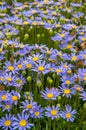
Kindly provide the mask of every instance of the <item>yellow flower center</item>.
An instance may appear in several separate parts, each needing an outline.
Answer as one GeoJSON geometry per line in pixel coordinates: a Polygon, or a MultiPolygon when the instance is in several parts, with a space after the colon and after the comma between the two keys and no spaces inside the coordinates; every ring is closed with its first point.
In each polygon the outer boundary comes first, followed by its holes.
{"type": "Polygon", "coordinates": [[[61,25],[60,24],[56,24],[56,27],[60,27],[61,25]]]}
{"type": "Polygon", "coordinates": [[[9,76],[7,79],[8,82],[11,82],[12,80],[11,76],[10,78],[9,76]]]}
{"type": "Polygon", "coordinates": [[[56,15],[57,13],[55,10],[53,13],[52,11],[52,15],[56,15]]]}
{"type": "Polygon", "coordinates": [[[16,45],[16,43],[13,43],[13,47],[17,46],[16,45]]]}
{"type": "Polygon", "coordinates": [[[83,80],[86,81],[86,76],[84,76],[83,80]]]}
{"type": "Polygon", "coordinates": [[[68,46],[67,44],[67,49],[71,49],[72,47],[72,45],[70,43],[68,46]]]}
{"type": "Polygon", "coordinates": [[[59,51],[58,54],[61,58],[62,54],[61,51],[60,53],[59,51]]]}
{"type": "Polygon", "coordinates": [[[86,77],[86,73],[84,73],[85,78],[86,77]]]}
{"type": "Polygon", "coordinates": [[[65,35],[66,34],[61,34],[59,35],[63,38],[65,35]]]}
{"type": "Polygon", "coordinates": [[[32,104],[28,104],[26,107],[27,109],[31,109],[32,108],[32,104]]]}
{"type": "Polygon", "coordinates": [[[51,93],[48,93],[47,96],[47,98],[53,98],[55,96],[51,93]]]}
{"type": "Polygon", "coordinates": [[[39,110],[38,112],[37,110],[34,114],[36,115],[34,116],[39,116],[40,114],[39,110]]]}
{"type": "Polygon", "coordinates": [[[18,96],[12,96],[12,100],[14,101],[18,100],[18,96]]]}
{"type": "Polygon", "coordinates": [[[10,126],[11,125],[11,121],[10,120],[6,120],[4,123],[5,126],[10,126]]]}
{"type": "Polygon", "coordinates": [[[56,69],[57,74],[58,73],[61,73],[63,71],[59,69],[56,69]]]}
{"type": "Polygon", "coordinates": [[[22,64],[18,64],[17,68],[18,67],[20,70],[22,68],[22,64]]]}
{"type": "Polygon", "coordinates": [[[64,65],[64,68],[68,68],[68,66],[66,65],[64,65]]]}
{"type": "Polygon", "coordinates": [[[15,70],[14,69],[14,67],[12,66],[8,66],[8,69],[11,71],[15,70]]]}
{"type": "Polygon", "coordinates": [[[70,118],[71,116],[70,112],[69,114],[68,112],[66,115],[66,118],[70,118]]]}
{"type": "Polygon", "coordinates": [[[49,0],[44,0],[44,3],[47,3],[45,4],[49,3],[49,0]]]}
{"type": "Polygon", "coordinates": [[[45,14],[47,14],[49,12],[46,10],[42,12],[45,14]]]}
{"type": "Polygon", "coordinates": [[[21,127],[25,127],[27,123],[26,120],[21,120],[19,123],[19,124],[21,127]]]}
{"type": "Polygon", "coordinates": [[[71,90],[70,92],[70,89],[64,89],[64,94],[70,94],[71,90]]]}
{"type": "Polygon", "coordinates": [[[73,56],[72,58],[72,62],[73,61],[77,60],[77,56],[73,56]]]}
{"type": "Polygon", "coordinates": [[[1,53],[3,51],[1,47],[0,50],[1,53]]]}
{"type": "Polygon", "coordinates": [[[4,4],[2,3],[4,2],[0,2],[0,5],[4,4]]]}
{"type": "Polygon", "coordinates": [[[28,21],[24,21],[23,23],[24,25],[28,25],[28,21]]]}
{"type": "Polygon", "coordinates": [[[42,4],[37,4],[38,7],[42,6],[40,5],[42,4]]]}
{"type": "Polygon", "coordinates": [[[52,59],[51,58],[51,62],[55,63],[57,61],[52,59]]]}
{"type": "Polygon", "coordinates": [[[64,8],[62,7],[64,6],[59,6],[60,9],[64,8]]]}
{"type": "Polygon", "coordinates": [[[70,11],[70,8],[66,8],[67,11],[70,11]]]}
{"type": "Polygon", "coordinates": [[[54,68],[49,68],[50,71],[54,70],[52,69],[54,68]]]}
{"type": "Polygon", "coordinates": [[[18,81],[20,85],[21,85],[23,81],[21,80],[18,81]]]}
{"type": "Polygon", "coordinates": [[[32,66],[32,64],[26,64],[27,69],[28,68],[31,68],[32,66]]]}
{"type": "Polygon", "coordinates": [[[47,54],[51,54],[51,51],[47,51],[47,54]]]}
{"type": "Polygon", "coordinates": [[[38,61],[38,57],[34,57],[32,58],[34,61],[38,61]]]}
{"type": "Polygon", "coordinates": [[[86,41],[86,37],[84,37],[83,36],[82,41],[86,41]]]}
{"type": "Polygon", "coordinates": [[[4,80],[4,78],[0,77],[0,81],[4,80]]]}
{"type": "Polygon", "coordinates": [[[33,13],[36,13],[36,11],[34,10],[30,11],[33,13]]]}
{"type": "Polygon", "coordinates": [[[74,80],[79,81],[80,81],[80,77],[78,77],[74,80]]]}
{"type": "Polygon", "coordinates": [[[21,48],[24,48],[25,45],[21,44],[19,44],[20,49],[21,48]]]}
{"type": "Polygon", "coordinates": [[[56,116],[57,114],[57,110],[51,110],[50,114],[53,116],[56,116]]]}
{"type": "Polygon", "coordinates": [[[43,66],[39,66],[38,69],[39,71],[43,71],[44,69],[44,67],[43,66]]]}
{"type": "Polygon", "coordinates": [[[40,25],[44,25],[44,22],[40,22],[40,25]]]}
{"type": "Polygon", "coordinates": [[[70,80],[66,80],[65,82],[68,86],[70,84],[70,80]]]}
{"type": "Polygon", "coordinates": [[[31,24],[36,25],[37,25],[37,22],[35,21],[31,24]]]}
{"type": "Polygon", "coordinates": [[[6,109],[9,109],[10,107],[9,103],[8,105],[7,103],[5,106],[6,109]]]}
{"type": "Polygon", "coordinates": [[[6,95],[2,95],[1,98],[2,100],[6,100],[7,96],[6,95]]]}
{"type": "Polygon", "coordinates": [[[27,98],[29,101],[31,97],[29,96],[27,96],[27,98]]]}
{"type": "Polygon", "coordinates": [[[76,90],[79,91],[82,89],[80,87],[76,87],[76,90]]]}
{"type": "Polygon", "coordinates": [[[83,32],[79,33],[82,35],[85,33],[83,32]]]}
{"type": "Polygon", "coordinates": [[[76,29],[78,27],[76,26],[72,26],[72,28],[76,29]]]}
{"type": "Polygon", "coordinates": [[[67,74],[71,74],[71,70],[69,70],[68,69],[67,74]]]}
{"type": "Polygon", "coordinates": [[[3,40],[3,43],[6,44],[7,44],[8,40],[3,40]]]}
{"type": "Polygon", "coordinates": [[[86,59],[86,54],[83,54],[84,59],[86,59]]]}

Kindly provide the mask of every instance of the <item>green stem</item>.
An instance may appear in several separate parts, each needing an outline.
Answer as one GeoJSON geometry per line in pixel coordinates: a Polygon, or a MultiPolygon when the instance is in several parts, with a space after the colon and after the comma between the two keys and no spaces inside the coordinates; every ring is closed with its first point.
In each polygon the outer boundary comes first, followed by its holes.
{"type": "Polygon", "coordinates": [[[48,122],[46,120],[46,130],[48,130],[48,122]]]}
{"type": "Polygon", "coordinates": [[[52,119],[48,118],[48,130],[51,130],[51,120],[52,119]]]}
{"type": "Polygon", "coordinates": [[[56,130],[56,124],[54,119],[53,126],[53,130],[56,130]]]}

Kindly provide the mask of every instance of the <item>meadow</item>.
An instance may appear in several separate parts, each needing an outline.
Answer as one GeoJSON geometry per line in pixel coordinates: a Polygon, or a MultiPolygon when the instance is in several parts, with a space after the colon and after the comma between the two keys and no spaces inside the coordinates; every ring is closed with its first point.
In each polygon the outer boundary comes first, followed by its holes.
{"type": "Polygon", "coordinates": [[[77,1],[71,0],[65,1],[67,0],[32,0],[28,1],[24,0],[4,1],[0,1],[0,130],[63,130],[86,130],[86,4],[85,0],[82,1],[78,0],[77,1]]]}

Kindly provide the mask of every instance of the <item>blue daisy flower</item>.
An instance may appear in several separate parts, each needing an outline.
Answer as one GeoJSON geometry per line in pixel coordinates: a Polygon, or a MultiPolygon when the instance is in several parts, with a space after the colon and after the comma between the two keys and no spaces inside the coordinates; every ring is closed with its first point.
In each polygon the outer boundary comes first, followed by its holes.
{"type": "Polygon", "coordinates": [[[80,98],[84,101],[86,101],[86,92],[84,91],[80,94],[80,98]]]}
{"type": "Polygon", "coordinates": [[[15,65],[12,65],[10,61],[6,61],[4,66],[2,67],[4,68],[6,72],[12,72],[14,75],[16,71],[15,70],[15,65]]]}
{"type": "Polygon", "coordinates": [[[43,117],[43,113],[44,109],[43,108],[42,109],[40,105],[36,105],[34,109],[32,109],[34,110],[30,112],[31,114],[29,115],[33,118],[42,118],[43,117]]]}
{"type": "Polygon", "coordinates": [[[11,100],[14,105],[17,105],[18,101],[20,98],[20,94],[17,92],[13,90],[12,90],[10,94],[11,94],[11,100]]]}
{"type": "Polygon", "coordinates": [[[59,117],[59,113],[60,115],[59,111],[59,107],[57,106],[53,106],[51,107],[49,106],[45,108],[46,112],[45,111],[45,116],[49,117],[53,120],[58,117],[59,117]]]}
{"type": "Polygon", "coordinates": [[[68,122],[74,122],[74,117],[75,119],[74,115],[77,113],[76,110],[72,110],[72,107],[68,105],[65,106],[66,108],[67,109],[60,112],[60,116],[68,122]]]}
{"type": "Polygon", "coordinates": [[[68,97],[66,98],[71,98],[72,95],[75,94],[75,90],[72,88],[68,87],[64,85],[63,84],[61,88],[60,86],[60,91],[63,95],[64,96],[68,97]]]}
{"type": "Polygon", "coordinates": [[[23,112],[27,111],[28,112],[34,111],[33,110],[36,106],[38,104],[31,99],[29,100],[31,101],[26,100],[22,102],[21,103],[20,109],[21,108],[23,108],[23,112]]]}
{"type": "Polygon", "coordinates": [[[8,114],[6,114],[4,118],[3,116],[0,120],[0,127],[4,130],[13,130],[12,124],[14,120],[14,115],[8,114]]]}
{"type": "Polygon", "coordinates": [[[49,73],[48,63],[47,65],[45,61],[41,62],[40,60],[38,63],[34,63],[34,68],[33,66],[32,70],[39,73],[40,74],[41,73],[45,74],[49,73]]]}
{"type": "Polygon", "coordinates": [[[11,100],[10,99],[10,95],[8,91],[0,91],[0,101],[3,102],[11,100]]]}
{"type": "Polygon", "coordinates": [[[0,104],[0,106],[2,109],[2,111],[6,111],[10,112],[10,110],[12,107],[12,101],[8,100],[9,101],[4,101],[4,103],[0,104]]]}
{"type": "Polygon", "coordinates": [[[14,85],[13,84],[14,78],[15,80],[15,75],[13,75],[10,71],[9,73],[5,73],[4,78],[4,84],[10,86],[14,85]]]}
{"type": "Polygon", "coordinates": [[[14,121],[12,125],[13,126],[13,130],[17,130],[15,129],[22,130],[28,130],[29,129],[34,125],[28,122],[29,116],[28,114],[22,112],[21,114],[17,114],[17,117],[14,118],[14,121]]]}
{"type": "Polygon", "coordinates": [[[13,82],[13,86],[14,86],[19,89],[21,90],[22,89],[22,85],[23,87],[26,82],[25,78],[21,75],[18,76],[16,76],[14,81],[13,82]]]}
{"type": "Polygon", "coordinates": [[[56,88],[49,88],[51,89],[47,88],[45,90],[41,91],[41,95],[44,99],[49,100],[56,100],[56,98],[60,95],[60,91],[56,88]]]}

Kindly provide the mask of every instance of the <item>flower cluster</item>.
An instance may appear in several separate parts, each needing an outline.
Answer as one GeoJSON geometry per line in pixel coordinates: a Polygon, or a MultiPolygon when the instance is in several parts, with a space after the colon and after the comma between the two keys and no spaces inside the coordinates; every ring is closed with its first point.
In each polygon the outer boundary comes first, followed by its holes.
{"type": "Polygon", "coordinates": [[[47,130],[51,130],[59,129],[57,130],[66,129],[86,129],[86,102],[86,64],[86,11],[85,6],[82,2],[76,3],[72,2],[68,2],[64,0],[59,0],[55,2],[54,0],[44,0],[42,1],[36,0],[33,2],[18,2],[12,1],[12,4],[4,2],[0,2],[0,129],[4,130],[26,130],[30,129],[35,130],[47,130]]]}

